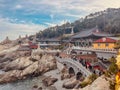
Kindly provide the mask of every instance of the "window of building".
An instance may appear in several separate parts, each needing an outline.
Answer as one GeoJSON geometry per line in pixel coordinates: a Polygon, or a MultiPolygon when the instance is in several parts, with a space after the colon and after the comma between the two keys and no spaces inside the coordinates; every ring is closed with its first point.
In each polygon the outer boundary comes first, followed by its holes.
{"type": "Polygon", "coordinates": [[[109,45],[107,42],[105,46],[108,47],[109,45]]]}
{"type": "Polygon", "coordinates": [[[100,43],[98,43],[98,46],[100,46],[100,43]]]}

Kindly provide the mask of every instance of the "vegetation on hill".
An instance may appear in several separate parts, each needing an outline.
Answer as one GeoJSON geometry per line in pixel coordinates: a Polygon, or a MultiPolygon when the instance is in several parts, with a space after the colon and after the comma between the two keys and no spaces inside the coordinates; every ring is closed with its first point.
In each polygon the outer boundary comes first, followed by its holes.
{"type": "Polygon", "coordinates": [[[85,17],[75,21],[76,22],[71,23],[67,22],[67,23],[60,26],[51,27],[39,32],[37,35],[39,38],[54,38],[59,37],[66,33],[70,33],[71,32],[70,28],[67,28],[71,26],[74,27],[74,32],[76,33],[87,28],[92,28],[96,26],[97,25],[99,29],[105,32],[117,34],[120,33],[120,8],[116,9],[114,8],[108,8],[108,9],[103,11],[92,13],[85,17]]]}

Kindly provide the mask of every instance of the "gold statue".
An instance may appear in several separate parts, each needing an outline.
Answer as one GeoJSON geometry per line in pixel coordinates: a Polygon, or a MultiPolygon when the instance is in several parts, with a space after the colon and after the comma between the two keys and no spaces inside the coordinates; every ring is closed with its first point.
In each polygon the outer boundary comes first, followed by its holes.
{"type": "Polygon", "coordinates": [[[118,54],[116,58],[117,62],[116,63],[118,67],[119,70],[120,68],[120,48],[118,51],[118,54]]]}
{"type": "Polygon", "coordinates": [[[116,75],[115,80],[116,78],[116,83],[115,90],[120,90],[120,50],[119,48],[118,54],[116,58],[117,62],[116,63],[118,67],[119,70],[117,74],[116,75]]]}

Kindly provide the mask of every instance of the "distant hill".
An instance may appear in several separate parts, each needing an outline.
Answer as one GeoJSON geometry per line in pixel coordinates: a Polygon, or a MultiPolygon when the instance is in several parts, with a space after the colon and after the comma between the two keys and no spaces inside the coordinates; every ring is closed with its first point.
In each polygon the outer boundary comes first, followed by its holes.
{"type": "Polygon", "coordinates": [[[69,33],[71,32],[70,29],[71,28],[66,28],[71,26],[74,27],[74,32],[76,33],[87,28],[92,28],[96,26],[97,25],[99,29],[105,32],[112,33],[112,34],[116,34],[120,33],[120,8],[116,9],[117,8],[109,8],[106,10],[97,12],[89,14],[89,15],[84,18],[79,19],[72,23],[67,22],[67,23],[60,26],[51,27],[44,30],[45,31],[40,31],[37,35],[37,37],[42,38],[54,38],[59,37],[64,35],[62,34],[69,33]]]}

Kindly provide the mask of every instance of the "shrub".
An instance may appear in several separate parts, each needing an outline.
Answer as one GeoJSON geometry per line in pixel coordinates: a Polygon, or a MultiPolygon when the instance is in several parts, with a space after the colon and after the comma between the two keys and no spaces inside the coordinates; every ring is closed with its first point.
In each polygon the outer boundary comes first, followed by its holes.
{"type": "Polygon", "coordinates": [[[89,76],[90,82],[91,83],[96,79],[97,79],[98,76],[95,74],[93,74],[89,76]]]}
{"type": "Polygon", "coordinates": [[[80,87],[83,88],[88,85],[89,85],[89,82],[82,81],[84,82],[80,83],[80,87]]]}

